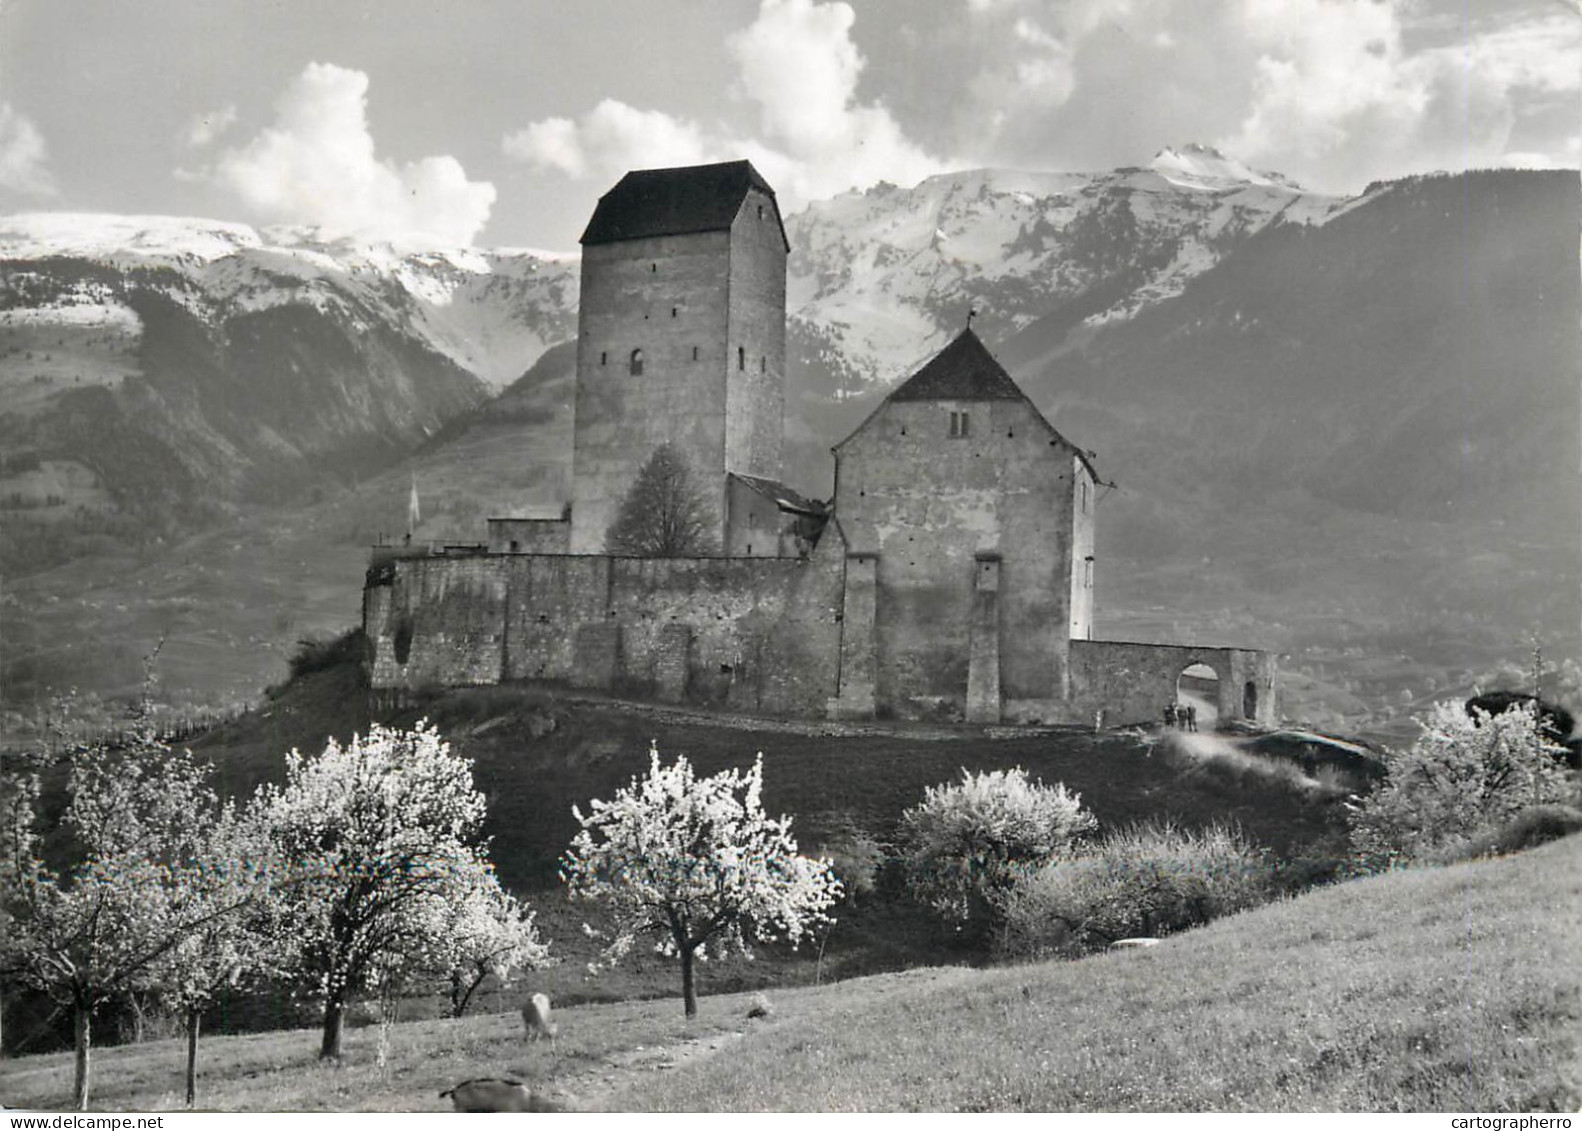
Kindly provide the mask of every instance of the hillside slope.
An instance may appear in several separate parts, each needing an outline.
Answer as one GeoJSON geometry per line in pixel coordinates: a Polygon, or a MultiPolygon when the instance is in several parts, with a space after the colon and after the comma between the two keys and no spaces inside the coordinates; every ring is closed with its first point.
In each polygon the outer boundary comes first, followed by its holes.
{"type": "Polygon", "coordinates": [[[728,1057],[711,1058],[636,1084],[607,1101],[612,1110],[1033,1111],[1478,1111],[1571,1112],[1582,1102],[1582,970],[1569,945],[1582,925],[1582,837],[1574,836],[1515,857],[1442,869],[1396,873],[1328,888],[1187,932],[1150,949],[1057,963],[860,983],[795,1000],[775,1024],[753,1029],[728,1057]]]}
{"type": "MultiPolygon", "coordinates": [[[[685,1023],[676,999],[556,1007],[561,1033],[555,1048],[525,1044],[513,999],[491,999],[494,1015],[395,1024],[383,1043],[375,1026],[349,1031],[346,1061],[329,1074],[312,1059],[318,1033],[309,1030],[204,1039],[199,1101],[222,1111],[440,1111],[442,1090],[480,1074],[521,1078],[549,1102],[575,1110],[802,1111],[1574,1111],[1582,1100],[1582,970],[1568,956],[1582,916],[1582,839],[1575,836],[1516,857],[1347,883],[1182,934],[1149,951],[985,970],[934,968],[771,992],[772,1018],[748,1021],[744,996],[705,995],[697,1020],[685,1023]]],[[[96,1106],[115,1111],[174,1109],[184,1058],[182,1041],[95,1049],[96,1106]]],[[[56,1108],[71,1091],[70,1052],[0,1061],[0,1095],[12,1106],[56,1108]]]]}

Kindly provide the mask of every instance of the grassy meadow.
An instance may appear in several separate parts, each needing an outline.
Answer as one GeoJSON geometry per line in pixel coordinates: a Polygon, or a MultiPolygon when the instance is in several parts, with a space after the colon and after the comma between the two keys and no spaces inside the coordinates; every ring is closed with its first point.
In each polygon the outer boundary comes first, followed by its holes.
{"type": "MultiPolygon", "coordinates": [[[[1582,837],[1573,836],[1515,856],[1448,867],[1397,872],[1324,888],[1166,939],[1151,949],[987,969],[936,967],[856,979],[835,986],[773,989],[769,1019],[747,1019],[748,994],[705,996],[698,1019],[687,1024],[676,998],[559,1008],[560,1040],[528,1045],[515,1012],[352,1029],[343,1065],[320,1065],[311,1029],[207,1039],[201,1048],[199,1106],[222,1110],[443,1110],[438,1092],[470,1076],[509,1076],[526,1081],[554,1106],[595,1110],[1574,1111],[1582,1101],[1582,965],[1573,946],[1582,924],[1582,837]]],[[[178,1108],[184,1046],[171,1040],[96,1051],[94,1107],[103,1111],[178,1108]]],[[[0,1101],[11,1107],[57,1108],[71,1094],[69,1052],[0,1062],[0,1101]]]]}

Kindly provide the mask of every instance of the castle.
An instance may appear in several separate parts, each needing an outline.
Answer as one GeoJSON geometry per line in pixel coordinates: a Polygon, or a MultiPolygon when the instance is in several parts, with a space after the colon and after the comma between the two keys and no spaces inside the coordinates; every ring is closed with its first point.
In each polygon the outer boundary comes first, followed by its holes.
{"type": "Polygon", "coordinates": [[[774,191],[748,161],[629,173],[601,199],[583,235],[571,502],[559,519],[491,518],[488,546],[436,553],[375,552],[362,609],[375,693],[530,679],[755,713],[803,717],[960,719],[977,723],[1129,723],[1156,719],[1184,671],[1206,664],[1218,678],[1218,718],[1274,721],[1273,659],[1257,650],[1093,641],[1094,511],[1100,481],[1087,455],[1053,428],[969,328],[902,384],[834,450],[836,492],[828,505],[808,500],[779,480],[784,436],[786,236],[774,191]],[[626,557],[607,553],[606,536],[643,466],[662,444],[682,458],[699,497],[704,548],[687,557],[626,557]]]}

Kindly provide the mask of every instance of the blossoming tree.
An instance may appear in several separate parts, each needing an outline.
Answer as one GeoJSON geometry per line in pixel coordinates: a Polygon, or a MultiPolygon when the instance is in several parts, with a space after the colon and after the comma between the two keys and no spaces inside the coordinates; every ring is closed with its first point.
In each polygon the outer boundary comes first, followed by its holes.
{"type": "Polygon", "coordinates": [[[0,898],[6,930],[0,940],[0,965],[12,979],[45,995],[74,1017],[75,1106],[85,1110],[89,1093],[92,1015],[122,993],[158,989],[167,959],[200,931],[228,937],[239,911],[255,898],[263,860],[229,860],[212,831],[228,819],[206,781],[209,769],[185,753],[140,740],[120,749],[85,747],[72,751],[63,824],[71,844],[59,865],[50,865],[35,827],[38,792],[37,778],[8,779],[0,811],[0,898]]]}
{"type": "MultiPolygon", "coordinates": [[[[345,1009],[355,995],[373,989],[388,990],[402,980],[455,961],[456,908],[476,899],[499,899],[498,882],[478,834],[485,810],[484,797],[474,788],[471,763],[451,750],[434,729],[421,722],[410,732],[379,727],[343,746],[332,739],[321,755],[309,759],[294,751],[288,755],[286,785],[261,792],[259,803],[272,832],[286,874],[281,887],[286,919],[292,924],[296,948],[294,967],[297,978],[324,1003],[321,1058],[340,1057],[345,1009]]],[[[520,951],[529,963],[547,958],[547,947],[538,941],[530,920],[518,920],[527,945],[520,951]]]]}
{"type": "Polygon", "coordinates": [[[799,856],[788,817],[770,818],[761,809],[762,755],[749,771],[733,769],[700,779],[684,756],[664,767],[656,749],[650,750],[650,771],[608,801],[592,800],[588,815],[572,807],[581,828],[562,862],[562,875],[573,897],[602,901],[611,909],[616,924],[600,965],[625,957],[641,934],[656,934],[659,952],[680,959],[685,1016],[697,1015],[694,964],[702,956],[751,955],[751,943],[787,939],[794,944],[830,918],[826,913],[842,894],[828,862],[799,856]]]}
{"type": "Polygon", "coordinates": [[[1435,853],[1506,822],[1526,807],[1565,800],[1568,790],[1563,747],[1554,744],[1534,702],[1518,702],[1496,716],[1475,708],[1469,713],[1460,703],[1440,702],[1420,721],[1422,732],[1410,750],[1387,752],[1388,779],[1354,810],[1351,820],[1352,846],[1362,864],[1376,868],[1432,857],[1435,853]]]}
{"type": "Polygon", "coordinates": [[[1051,786],[1032,780],[1021,767],[971,774],[963,768],[960,782],[929,787],[921,803],[902,812],[899,847],[907,865],[910,890],[950,920],[992,917],[998,898],[1017,881],[1068,850],[1075,841],[1098,827],[1094,817],[1080,807],[1080,797],[1058,782],[1051,786]]]}

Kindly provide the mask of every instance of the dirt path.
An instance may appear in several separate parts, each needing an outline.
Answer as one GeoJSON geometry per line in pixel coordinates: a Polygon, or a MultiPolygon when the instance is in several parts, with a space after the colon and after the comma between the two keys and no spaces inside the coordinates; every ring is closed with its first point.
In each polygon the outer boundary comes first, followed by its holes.
{"type": "Polygon", "coordinates": [[[746,1034],[741,1031],[724,1031],[664,1045],[643,1046],[617,1051],[595,1063],[584,1064],[558,1075],[553,1084],[534,1090],[558,1111],[605,1111],[611,1100],[637,1086],[646,1077],[704,1060],[740,1042],[746,1034]]]}

